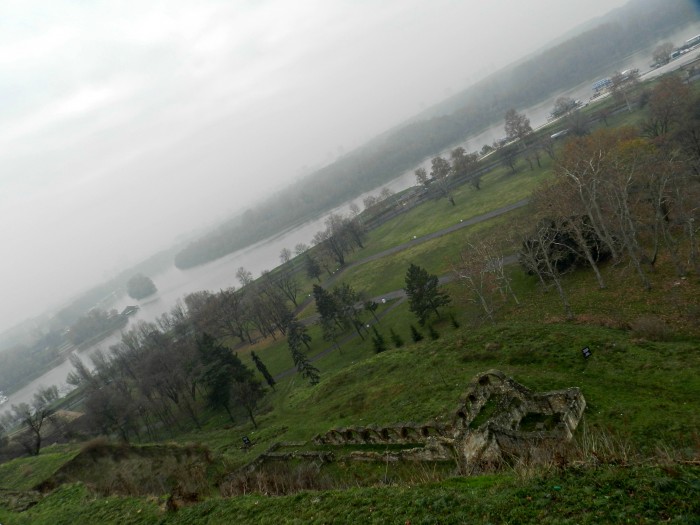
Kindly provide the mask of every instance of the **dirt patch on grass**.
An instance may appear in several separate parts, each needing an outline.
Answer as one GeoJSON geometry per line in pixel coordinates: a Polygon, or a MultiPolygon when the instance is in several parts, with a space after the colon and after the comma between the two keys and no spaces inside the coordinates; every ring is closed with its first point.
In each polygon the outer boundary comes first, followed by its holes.
{"type": "Polygon", "coordinates": [[[87,444],[79,454],[36,488],[41,491],[51,490],[64,483],[82,482],[94,492],[103,495],[155,496],[177,492],[201,494],[209,492],[210,485],[208,471],[212,465],[212,459],[208,449],[198,445],[177,446],[171,445],[132,446],[125,444],[110,443],[105,440],[93,440],[87,444]]]}

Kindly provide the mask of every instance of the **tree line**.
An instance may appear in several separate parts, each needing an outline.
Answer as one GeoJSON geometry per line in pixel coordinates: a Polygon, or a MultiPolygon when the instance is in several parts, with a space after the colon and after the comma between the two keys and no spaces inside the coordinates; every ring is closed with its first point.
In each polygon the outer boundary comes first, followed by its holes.
{"type": "MultiPolygon", "coordinates": [[[[638,127],[604,128],[570,138],[558,152],[553,177],[536,190],[533,200],[537,222],[529,231],[521,232],[519,260],[523,268],[547,287],[555,287],[567,317],[573,317],[573,311],[562,281],[563,274],[579,267],[590,268],[599,289],[608,286],[599,267],[604,261],[625,262],[633,268],[640,286],[647,291],[652,286],[650,276],[662,258],[667,259],[679,277],[700,272],[700,261],[697,242],[700,194],[700,96],[678,76],[672,75],[662,79],[652,88],[639,94],[636,104],[644,103],[644,117],[638,127]]],[[[455,271],[487,318],[492,319],[496,308],[509,298],[516,300],[502,271],[502,262],[492,245],[469,246],[455,266],[455,271]]]]}
{"type": "Polygon", "coordinates": [[[625,9],[625,16],[616,16],[610,21],[574,37],[537,56],[495,74],[430,110],[414,121],[392,129],[279,193],[181,250],[175,257],[176,267],[187,268],[218,258],[275,233],[305,218],[313,217],[363,192],[379,186],[441,151],[493,123],[510,107],[527,107],[558,91],[588,80],[592,75],[606,74],[613,60],[620,59],[653,41],[657,34],[679,26],[694,18],[693,8],[686,1],[676,0],[672,2],[656,0],[645,5],[633,3],[625,9]]]}

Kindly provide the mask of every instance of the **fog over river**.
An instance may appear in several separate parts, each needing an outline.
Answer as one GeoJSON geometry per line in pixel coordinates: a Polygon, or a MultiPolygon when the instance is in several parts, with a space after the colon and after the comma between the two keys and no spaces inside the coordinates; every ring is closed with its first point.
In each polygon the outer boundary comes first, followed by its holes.
{"type": "MultiPolygon", "coordinates": [[[[271,269],[278,265],[280,252],[284,247],[292,250],[297,243],[309,244],[314,234],[324,228],[324,221],[328,213],[212,262],[185,270],[179,270],[173,265],[161,273],[151,276],[158,289],[156,296],[137,302],[125,295],[114,298],[114,302],[101,306],[108,309],[114,308],[120,311],[128,305],[137,304],[141,309],[130,318],[127,329],[139,321],[153,321],[168,311],[187,294],[202,290],[216,291],[239,285],[235,275],[237,268],[244,267],[258,277],[262,271],[271,269]]],[[[10,396],[7,402],[0,407],[0,411],[9,409],[12,404],[31,401],[34,393],[42,386],[57,385],[63,393],[69,390],[65,380],[72,367],[67,360],[10,396]]],[[[593,77],[587,81],[565,92],[559,93],[529,108],[516,108],[530,118],[533,129],[546,123],[556,97],[565,96],[586,101],[591,95],[591,85],[598,77],[593,77]]],[[[415,184],[414,167],[390,182],[339,206],[334,212],[347,213],[352,202],[361,204],[363,197],[369,194],[377,194],[382,187],[387,187],[395,192],[401,191],[415,184]]],[[[462,145],[469,152],[480,150],[484,144],[489,144],[504,136],[503,123],[499,122],[475,135],[468,138],[462,145]]],[[[629,57],[611,68],[610,75],[616,70],[638,68],[643,73],[648,71],[652,47],[629,57]]],[[[99,348],[105,351],[120,340],[120,333],[116,332],[99,343],[79,353],[80,357],[90,366],[89,356],[99,348]]],[[[700,32],[700,24],[695,24],[672,36],[672,41],[681,42],[700,32]]],[[[696,50],[683,57],[683,62],[697,57],[700,50],[696,50]]],[[[423,166],[430,170],[430,159],[424,159],[423,166]]],[[[681,61],[670,63],[669,68],[677,67],[681,61]]],[[[441,153],[449,156],[449,150],[441,153]]]]}

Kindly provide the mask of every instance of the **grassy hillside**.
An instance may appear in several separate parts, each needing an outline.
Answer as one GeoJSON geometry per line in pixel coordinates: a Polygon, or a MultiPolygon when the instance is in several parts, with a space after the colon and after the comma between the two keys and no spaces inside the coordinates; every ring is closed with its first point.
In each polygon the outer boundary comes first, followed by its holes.
{"type": "MultiPolygon", "coordinates": [[[[596,456],[584,455],[569,468],[552,466],[530,473],[513,468],[502,474],[471,479],[458,478],[429,482],[432,473],[416,470],[400,479],[391,471],[392,482],[372,488],[355,488],[347,491],[311,492],[271,499],[258,495],[228,499],[211,498],[175,513],[165,511],[164,500],[118,496],[97,499],[85,485],[68,485],[50,494],[25,513],[18,514],[0,506],[2,523],[66,523],[97,519],[101,522],[146,523],[162,520],[166,523],[183,523],[201,520],[217,523],[229,520],[246,523],[354,523],[358,520],[374,523],[438,523],[467,521],[524,522],[567,516],[571,523],[635,520],[653,522],[669,517],[691,517],[697,510],[700,470],[692,465],[697,451],[698,412],[696,395],[700,388],[697,341],[652,342],[640,339],[626,331],[557,323],[538,325],[510,323],[474,330],[445,331],[441,339],[390,351],[353,363],[337,363],[338,372],[328,372],[316,388],[306,387],[293,378],[280,385],[270,400],[270,411],[261,418],[258,432],[247,426],[225,430],[215,428],[181,437],[183,441],[195,439],[206,445],[231,468],[244,463],[276,441],[303,441],[334,426],[405,421],[448,421],[459,397],[473,374],[497,366],[532,389],[547,390],[576,385],[583,390],[588,406],[576,446],[596,450],[596,456]],[[249,452],[240,451],[237,437],[247,433],[255,443],[249,452]],[[582,346],[590,346],[594,356],[585,361],[579,352],[582,346]]],[[[30,463],[24,460],[2,466],[0,475],[16,488],[28,488],[40,478],[11,482],[40,463],[54,465],[55,455],[49,451],[30,463]]],[[[86,478],[93,487],[99,474],[87,463],[86,478]]],[[[363,357],[344,349],[346,361],[363,357]]],[[[371,472],[356,483],[364,485],[371,472]]],[[[109,478],[107,467],[99,470],[109,478]]]]}
{"type": "MultiPolygon", "coordinates": [[[[105,440],[48,447],[37,457],[19,459],[0,465],[0,523],[538,523],[694,523],[700,513],[700,373],[700,280],[695,273],[680,279],[662,252],[651,276],[651,291],[642,290],[631,265],[608,263],[600,267],[608,288],[599,290],[591,272],[581,269],[567,274],[562,282],[575,315],[567,321],[558,295],[514,264],[507,268],[518,301],[502,301],[492,322],[486,322],[459,279],[446,285],[453,302],[432,325],[436,339],[417,323],[405,300],[392,300],[380,306],[374,326],[386,338],[389,349],[376,355],[371,342],[345,333],[338,349],[323,341],[319,326],[310,326],[311,357],[321,374],[320,384],[312,386],[290,370],[293,364],[284,338],[262,340],[237,352],[251,368],[250,351],[255,351],[278,380],[256,411],[257,428],[241,417],[234,425],[224,413],[201,407],[202,429],[186,425],[171,429],[168,443],[121,445],[105,440]],[[579,386],[588,406],[572,442],[556,459],[542,465],[511,459],[499,473],[463,478],[453,463],[355,462],[346,458],[353,447],[321,448],[336,453],[336,462],[315,464],[294,459],[254,474],[239,470],[279,442],[281,450],[302,452],[320,449],[310,442],[315,435],[336,428],[404,423],[450,423],[457,404],[474,375],[495,367],[536,392],[579,386]],[[410,325],[422,332],[424,340],[412,342],[410,325]],[[388,335],[394,331],[406,344],[396,348],[388,335]],[[586,346],[593,352],[586,360],[580,350],[586,346]],[[243,435],[251,439],[251,447],[242,447],[243,435]]],[[[455,192],[456,207],[443,200],[428,202],[370,232],[365,248],[352,253],[347,269],[331,278],[335,284],[347,282],[370,298],[401,288],[408,263],[413,262],[438,275],[447,274],[469,243],[489,238],[507,255],[519,248],[517,232],[532,226],[532,209],[525,207],[365,262],[365,258],[526,197],[538,183],[550,180],[552,165],[547,162],[539,169],[510,175],[499,169],[486,176],[480,191],[464,186],[455,192]]],[[[392,446],[368,445],[364,450],[382,453],[392,446]]],[[[309,294],[312,282],[304,277],[301,289],[309,294]]],[[[638,113],[616,117],[627,121],[642,118],[638,113]]],[[[311,315],[314,309],[310,304],[302,314],[311,315]]]]}

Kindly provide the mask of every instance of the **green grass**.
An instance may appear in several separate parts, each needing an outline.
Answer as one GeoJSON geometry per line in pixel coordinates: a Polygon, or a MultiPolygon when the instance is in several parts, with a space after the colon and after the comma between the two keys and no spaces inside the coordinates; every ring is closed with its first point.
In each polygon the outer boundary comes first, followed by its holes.
{"type": "MultiPolygon", "coordinates": [[[[322,360],[322,379],[318,386],[310,387],[296,375],[282,383],[270,397],[270,411],[259,417],[260,430],[255,431],[248,425],[228,434],[229,443],[239,444],[242,433],[250,433],[256,443],[252,454],[236,448],[226,450],[231,464],[242,464],[277,441],[304,441],[331,428],[358,425],[432,421],[449,422],[459,398],[474,375],[490,368],[499,368],[527,386],[537,390],[548,390],[574,386],[580,387],[588,403],[586,422],[589,429],[611,431],[645,449],[652,450],[657,446],[694,447],[692,437],[700,423],[695,394],[700,390],[698,340],[655,342],[637,340],[628,331],[567,323],[530,324],[511,321],[478,329],[454,329],[444,320],[438,327],[441,337],[436,341],[427,341],[373,355],[369,342],[350,345],[322,360]],[[586,361],[579,352],[585,345],[592,349],[594,355],[586,361]]],[[[380,328],[385,335],[392,326],[409,342],[407,321],[411,320],[403,305],[382,320],[380,328]]],[[[209,444],[209,433],[196,433],[180,438],[209,444]]],[[[216,450],[223,435],[217,434],[212,444],[216,450]]]]}
{"type": "Polygon", "coordinates": [[[497,246],[509,251],[510,243],[507,237],[510,225],[527,217],[527,210],[521,208],[489,221],[464,228],[450,234],[416,245],[394,254],[350,268],[341,274],[336,283],[346,282],[358,291],[372,297],[395,290],[404,288],[406,270],[411,263],[416,264],[437,275],[443,275],[452,271],[453,264],[459,260],[460,253],[467,249],[467,244],[481,238],[485,238],[496,241],[497,246]]]}
{"type": "Polygon", "coordinates": [[[164,524],[219,523],[293,524],[362,523],[391,524],[523,523],[561,523],[584,524],[611,523],[658,523],[663,522],[694,523],[700,513],[700,470],[696,467],[673,467],[665,468],[642,466],[623,469],[604,466],[591,470],[573,469],[536,478],[520,479],[512,475],[483,476],[476,478],[459,478],[417,486],[389,486],[381,488],[359,488],[342,491],[309,492],[274,498],[252,495],[226,499],[213,499],[172,512],[163,511],[161,501],[121,497],[97,499],[82,485],[70,485],[60,488],[24,513],[11,513],[0,507],[0,518],[3,523],[42,525],[71,525],[77,523],[164,524]]]}
{"type": "MultiPolygon", "coordinates": [[[[610,436],[636,460],[615,459],[618,463],[541,470],[526,475],[514,469],[495,475],[440,480],[446,471],[435,473],[400,465],[384,470],[378,464],[324,466],[323,470],[354,489],[308,492],[273,498],[255,495],[225,499],[214,497],[174,513],[164,511],[164,496],[146,498],[98,497],[82,484],[60,486],[28,511],[18,512],[0,492],[0,523],[407,523],[533,523],[692,522],[700,512],[700,468],[682,464],[696,462],[700,448],[697,394],[700,390],[700,332],[697,277],[679,280],[663,257],[658,261],[651,292],[642,291],[631,268],[607,266],[602,269],[609,288],[599,291],[590,272],[580,271],[567,275],[564,284],[577,319],[564,323],[562,307],[554,290],[544,294],[536,280],[514,266],[509,271],[522,305],[504,304],[498,309],[496,324],[486,324],[458,281],[447,286],[454,302],[434,324],[441,337],[435,341],[426,340],[413,345],[409,326],[417,324],[406,303],[382,305],[384,315],[376,327],[386,338],[390,349],[377,356],[369,340],[352,339],[314,363],[321,372],[321,383],[314,387],[295,374],[282,379],[260,405],[257,430],[243,416],[235,426],[223,415],[203,411],[204,428],[172,435],[177,443],[197,443],[209,448],[215,456],[215,478],[239,468],[279,441],[305,442],[331,428],[416,422],[449,423],[460,398],[473,375],[495,367],[537,392],[579,386],[588,404],[576,441],[588,436],[610,436]],[[629,329],[639,319],[653,314],[670,328],[657,339],[629,329]],[[393,328],[407,345],[395,350],[388,337],[393,328]],[[247,451],[240,446],[242,435],[250,436],[254,445],[247,451]],[[452,327],[447,314],[452,312],[462,327],[452,327]],[[586,345],[594,354],[587,360],[580,353],[586,345]]],[[[371,232],[365,249],[354,253],[350,262],[528,196],[534,186],[551,175],[549,160],[542,169],[510,176],[502,168],[485,177],[481,192],[466,186],[455,192],[455,208],[445,200],[428,202],[371,232]]],[[[486,237],[508,252],[514,249],[507,236],[514,224],[527,226],[528,209],[522,209],[345,271],[337,279],[372,297],[403,287],[406,268],[411,261],[437,274],[447,273],[468,241],[486,237]]],[[[0,487],[28,491],[74,458],[78,447],[50,447],[36,458],[26,458],[0,465],[0,487]]],[[[250,349],[255,350],[274,375],[293,367],[285,339],[263,341],[238,353],[251,368],[250,349]]],[[[311,357],[330,346],[313,326],[311,357]]],[[[310,291],[311,281],[300,275],[304,290],[310,291]]],[[[619,121],[640,117],[636,114],[620,114],[619,121]]],[[[301,315],[314,313],[313,303],[301,315]]]]}
{"type": "Polygon", "coordinates": [[[77,447],[53,446],[44,448],[39,456],[16,459],[0,465],[0,489],[30,490],[52,475],[67,462],[73,459],[78,453],[77,447]]]}
{"type": "Polygon", "coordinates": [[[413,239],[413,236],[420,237],[456,224],[460,222],[523,199],[529,196],[534,188],[551,174],[552,162],[548,157],[542,156],[542,168],[531,171],[522,168],[515,176],[500,167],[484,177],[481,190],[476,190],[468,185],[463,185],[454,192],[456,206],[452,206],[446,199],[431,200],[412,210],[380,226],[369,233],[365,249],[356,252],[348,258],[348,262],[355,261],[413,239]]]}
{"type": "MultiPolygon", "coordinates": [[[[277,441],[305,441],[334,427],[428,421],[449,422],[458,400],[473,375],[497,367],[535,391],[580,386],[588,404],[583,425],[587,432],[607,432],[637,451],[652,456],[659,450],[673,450],[679,457],[692,458],[698,451],[697,393],[700,389],[698,338],[686,336],[667,341],[640,340],[628,331],[592,325],[541,321],[557,303],[551,294],[541,295],[526,278],[518,290],[531,289],[530,305],[507,316],[508,321],[491,326],[453,329],[446,320],[436,324],[441,338],[374,355],[368,342],[356,340],[318,362],[323,381],[312,388],[295,375],[281,383],[268,398],[266,412],[258,417],[260,428],[254,431],[248,423],[228,429],[220,421],[203,430],[177,437],[180,442],[197,441],[217,453],[224,470],[240,467],[277,441]],[[241,450],[240,437],[246,433],[255,442],[252,451],[241,450]],[[579,352],[586,345],[594,354],[586,361],[579,352]],[[531,309],[537,312],[541,322],[532,322],[531,309]]],[[[664,517],[693,515],[698,470],[672,465],[666,471],[647,467],[566,470],[552,478],[545,473],[523,481],[509,474],[468,480],[456,479],[426,485],[423,478],[401,482],[399,486],[301,494],[273,499],[253,496],[224,500],[215,498],[172,514],[162,512],[159,501],[128,498],[95,498],[83,486],[65,486],[28,511],[19,514],[0,508],[0,523],[69,523],[97,519],[101,522],[144,523],[158,521],[175,523],[202,520],[264,523],[294,518],[301,522],[356,522],[361,518],[387,523],[399,516],[401,520],[454,522],[496,519],[523,522],[544,520],[565,514],[572,523],[622,521],[636,515],[636,520],[653,522],[664,517]],[[620,490],[641,495],[624,499],[620,490]]],[[[72,453],[52,453],[49,449],[38,458],[8,463],[0,473],[12,488],[29,488],[56,470],[72,453]],[[25,480],[28,471],[34,478],[25,480]]],[[[413,320],[404,303],[386,315],[378,327],[385,335],[392,326],[409,342],[408,325],[413,320]]],[[[569,286],[591,278],[583,274],[569,276],[569,286]]]]}

